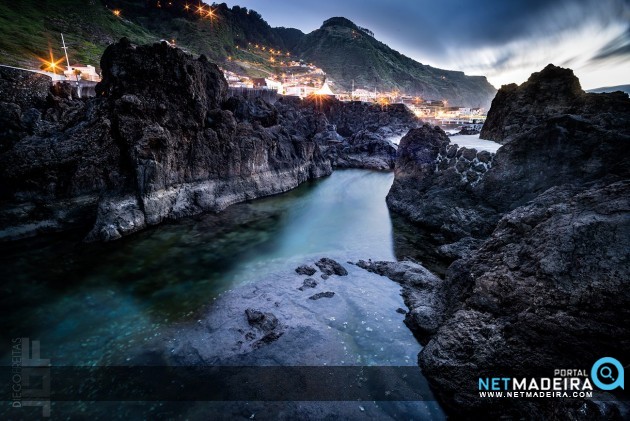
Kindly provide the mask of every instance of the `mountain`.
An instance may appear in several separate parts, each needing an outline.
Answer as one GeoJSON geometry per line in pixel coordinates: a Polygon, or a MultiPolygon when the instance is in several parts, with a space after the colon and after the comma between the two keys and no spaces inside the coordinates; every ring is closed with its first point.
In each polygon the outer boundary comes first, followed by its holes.
{"type": "Polygon", "coordinates": [[[461,72],[442,70],[418,63],[376,40],[368,29],[358,27],[348,19],[336,17],[325,21],[321,28],[308,34],[293,28],[273,28],[255,11],[240,6],[228,7],[225,3],[208,5],[181,0],[35,0],[27,2],[1,2],[0,10],[0,64],[34,67],[42,66],[39,58],[49,58],[51,51],[56,60],[62,57],[60,32],[65,35],[70,61],[98,65],[105,47],[125,36],[135,43],[145,43],[165,39],[174,42],[181,48],[194,54],[203,54],[226,69],[253,77],[268,77],[285,72],[270,57],[270,49],[278,56],[302,59],[320,66],[335,83],[337,89],[350,90],[353,79],[357,88],[384,90],[395,90],[429,99],[447,99],[451,105],[472,106],[488,106],[496,91],[482,76],[467,76],[461,72]]]}
{"type": "Polygon", "coordinates": [[[451,105],[472,106],[488,106],[497,90],[482,76],[466,76],[463,72],[444,70],[421,64],[410,58],[403,55],[375,39],[369,30],[359,27],[346,18],[335,17],[325,21],[321,28],[305,35],[295,49],[296,53],[306,60],[314,63],[325,70],[336,83],[349,90],[354,79],[355,86],[380,90],[396,90],[430,99],[446,99],[451,105]]]}
{"type": "Polygon", "coordinates": [[[592,93],[608,93],[618,91],[625,92],[625,93],[630,95],[630,85],[616,85],[618,86],[603,87],[587,90],[587,92],[592,93]]]}

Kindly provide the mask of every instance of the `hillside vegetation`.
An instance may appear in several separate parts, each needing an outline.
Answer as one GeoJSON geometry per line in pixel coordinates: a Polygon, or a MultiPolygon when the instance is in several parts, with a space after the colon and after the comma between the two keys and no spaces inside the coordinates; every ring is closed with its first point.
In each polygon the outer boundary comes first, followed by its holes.
{"type": "Polygon", "coordinates": [[[431,99],[447,99],[451,105],[476,106],[488,106],[496,91],[484,77],[470,77],[460,72],[437,69],[414,61],[375,39],[369,29],[358,27],[346,18],[332,18],[326,21],[321,28],[308,34],[292,28],[271,28],[257,12],[239,6],[229,7],[224,3],[209,5],[177,0],[32,0],[0,3],[0,63],[25,67],[37,67],[41,65],[41,58],[49,59],[51,51],[56,59],[62,58],[60,32],[65,35],[70,61],[99,66],[100,57],[107,46],[122,37],[128,37],[133,43],[146,43],[165,39],[194,54],[204,54],[228,70],[254,77],[267,76],[280,73],[267,52],[271,48],[294,60],[301,59],[322,68],[339,87],[349,90],[354,80],[356,87],[384,91],[394,90],[431,99]]]}
{"type": "Polygon", "coordinates": [[[444,70],[421,64],[403,55],[377,40],[366,30],[357,26],[346,18],[333,18],[326,21],[321,28],[303,37],[297,47],[302,57],[319,65],[339,84],[349,90],[353,79],[356,86],[382,91],[387,90],[397,90],[410,94],[432,99],[447,99],[451,105],[487,106],[497,90],[483,77],[467,76],[462,72],[444,70]]]}

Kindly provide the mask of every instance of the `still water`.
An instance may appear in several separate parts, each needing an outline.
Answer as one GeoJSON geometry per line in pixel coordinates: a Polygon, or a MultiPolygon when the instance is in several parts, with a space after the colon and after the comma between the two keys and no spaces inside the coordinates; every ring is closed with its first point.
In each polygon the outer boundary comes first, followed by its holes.
{"type": "MultiPolygon", "coordinates": [[[[328,338],[317,360],[296,363],[342,365],[349,361],[359,365],[415,365],[420,347],[394,310],[403,306],[399,286],[384,278],[366,272],[345,263],[360,259],[395,260],[392,224],[384,199],[393,181],[393,174],[358,170],[335,171],[330,177],[305,184],[287,193],[232,206],[220,214],[210,214],[162,225],[110,244],[82,244],[81,233],[43,237],[2,246],[0,260],[2,275],[2,354],[8,357],[11,338],[26,337],[41,341],[42,357],[51,358],[53,365],[88,366],[124,363],[129,352],[158,339],[167,331],[178,331],[172,327],[193,325],[202,314],[220,314],[222,303],[229,303],[230,295],[254,285],[257,290],[274,287],[273,282],[295,282],[294,268],[303,263],[311,263],[321,257],[332,257],[345,265],[351,273],[347,280],[338,283],[335,290],[340,300],[305,301],[316,307],[315,314],[302,304],[305,297],[292,286],[283,294],[298,305],[282,310],[295,320],[321,325],[323,332],[335,332],[328,352],[328,338]],[[263,284],[260,279],[277,279],[263,284]]],[[[441,417],[439,407],[433,405],[431,415],[441,417]]]]}
{"type": "Polygon", "coordinates": [[[391,221],[384,199],[393,181],[393,174],[353,170],[336,172],[328,178],[305,184],[285,194],[236,205],[219,214],[211,214],[163,225],[110,244],[82,244],[80,235],[46,237],[3,246],[0,261],[2,272],[2,305],[3,347],[7,351],[10,338],[27,336],[41,340],[43,350],[50,350],[59,364],[92,365],[101,363],[100,359],[121,336],[133,336],[190,317],[220,294],[240,284],[250,282],[281,269],[295,268],[304,256],[334,254],[347,260],[368,259],[394,259],[391,221]]]}

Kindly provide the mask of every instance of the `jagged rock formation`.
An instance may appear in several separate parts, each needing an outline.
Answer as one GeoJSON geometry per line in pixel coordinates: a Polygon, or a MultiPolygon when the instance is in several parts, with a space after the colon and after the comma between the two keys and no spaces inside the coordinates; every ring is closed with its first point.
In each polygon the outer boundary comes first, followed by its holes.
{"type": "MultiPolygon", "coordinates": [[[[596,180],[607,175],[627,177],[630,173],[623,156],[628,156],[627,145],[630,136],[629,125],[622,125],[630,116],[630,101],[617,93],[609,94],[583,94],[589,107],[583,109],[585,115],[565,114],[544,117],[550,109],[561,110],[561,105],[555,107],[546,103],[537,104],[542,108],[525,107],[535,116],[542,119],[535,127],[512,125],[508,116],[504,122],[512,128],[511,140],[493,155],[464,149],[457,150],[448,144],[448,139],[442,131],[426,126],[419,130],[412,131],[401,141],[396,168],[396,179],[387,199],[390,207],[416,223],[436,232],[435,238],[455,241],[467,236],[482,237],[489,235],[501,215],[528,202],[549,188],[566,183],[582,183],[596,180]],[[616,103],[614,110],[610,108],[612,103],[616,103]]],[[[553,86],[575,85],[575,78],[567,80],[567,71],[548,68],[517,89],[509,88],[515,98],[540,98],[553,86]]],[[[490,114],[509,116],[514,104],[497,100],[490,114]],[[501,108],[504,104],[508,111],[501,108]]],[[[559,103],[564,104],[566,100],[560,97],[559,103]]]]}
{"type": "Polygon", "coordinates": [[[329,142],[325,152],[331,159],[333,166],[340,168],[362,168],[378,170],[390,170],[394,168],[397,151],[397,146],[392,142],[391,138],[403,136],[409,129],[417,127],[420,123],[413,113],[403,105],[399,104],[384,106],[359,102],[343,103],[339,101],[327,100],[329,106],[324,108],[327,118],[334,126],[336,132],[345,137],[345,141],[340,143],[335,141],[329,142]]]}
{"type": "MultiPolygon", "coordinates": [[[[621,350],[630,346],[629,280],[630,210],[629,127],[622,124],[630,115],[630,98],[617,94],[576,94],[576,81],[567,70],[548,67],[521,86],[503,89],[493,103],[491,126],[493,133],[509,133],[509,140],[497,153],[478,184],[464,182],[443,164],[444,133],[426,126],[412,132],[401,142],[394,184],[387,201],[391,208],[433,231],[433,238],[444,243],[456,241],[439,249],[456,259],[437,288],[415,287],[416,299],[409,303],[412,310],[423,302],[430,303],[431,314],[438,327],[428,330],[426,318],[408,319],[427,344],[419,356],[419,363],[448,411],[457,416],[502,416],[544,418],[567,416],[579,419],[620,419],[620,402],[612,396],[596,392],[593,399],[543,400],[504,400],[479,399],[478,377],[552,377],[554,369],[562,367],[589,367],[605,354],[622,360],[621,350]],[[519,117],[519,103],[533,116],[526,125],[519,117]],[[548,89],[558,92],[557,104],[548,89]],[[570,97],[582,102],[578,109],[570,97]],[[583,114],[557,114],[579,111],[583,114]]],[[[393,275],[389,264],[377,264],[378,272],[397,280],[406,279],[409,267],[393,275]]]]}
{"type": "Polygon", "coordinates": [[[403,107],[386,107],[356,103],[347,104],[331,99],[302,101],[284,97],[273,105],[259,98],[227,97],[227,85],[219,69],[202,56],[198,59],[164,43],[138,47],[124,39],[108,48],[102,59],[103,80],[97,87],[97,97],[89,100],[74,100],[59,85],[51,90],[46,77],[0,68],[1,111],[4,123],[0,131],[0,238],[11,239],[93,224],[87,240],[113,240],[163,221],[210,211],[219,211],[236,202],[287,191],[307,180],[330,174],[333,167],[392,169],[396,148],[386,137],[402,133],[417,123],[415,117],[403,107]]]}
{"type": "Polygon", "coordinates": [[[454,240],[471,235],[478,236],[489,231],[496,221],[496,212],[490,206],[478,205],[479,201],[474,189],[493,165],[494,155],[484,151],[478,152],[474,149],[460,148],[450,143],[448,136],[440,128],[427,125],[420,128],[411,130],[400,142],[395,171],[395,181],[387,197],[388,206],[429,231],[440,241],[454,240]]]}
{"type": "MultiPolygon", "coordinates": [[[[548,190],[529,204],[518,208],[503,217],[490,238],[476,251],[456,262],[450,268],[442,291],[446,312],[436,317],[445,321],[420,354],[420,366],[452,409],[460,413],[487,412],[490,402],[480,400],[476,391],[479,377],[502,375],[514,377],[551,377],[556,367],[589,367],[604,354],[623,360],[622,350],[630,346],[630,296],[628,289],[630,260],[627,251],[630,246],[630,180],[613,183],[596,183],[588,187],[566,185],[548,190]]],[[[548,418],[555,409],[553,399],[542,402],[512,402],[495,408],[495,412],[514,415],[525,413],[534,418],[548,418]]],[[[590,403],[581,410],[594,417],[602,410],[590,403]]],[[[570,402],[569,411],[577,415],[582,403],[570,402]]]]}
{"type": "MultiPolygon", "coordinates": [[[[359,102],[342,102],[331,97],[312,97],[302,101],[286,98],[280,102],[287,105],[275,105],[296,120],[297,124],[308,127],[317,127],[318,132],[314,138],[334,168],[360,168],[378,170],[393,170],[398,147],[392,143],[392,138],[404,135],[409,129],[417,127],[420,123],[416,116],[403,105],[384,106],[359,102]],[[300,114],[299,118],[293,116],[300,114]]],[[[290,126],[296,122],[286,122],[290,126]]]]}
{"type": "Polygon", "coordinates": [[[531,75],[528,81],[519,86],[512,84],[502,86],[492,102],[492,106],[481,131],[481,138],[495,141],[504,144],[509,142],[516,136],[536,127],[550,118],[561,115],[580,115],[604,129],[628,134],[630,129],[630,112],[627,101],[627,95],[621,92],[602,94],[585,93],[581,88],[580,82],[570,69],[561,68],[550,64],[541,71],[531,75]]]}
{"type": "Polygon", "coordinates": [[[88,101],[69,101],[50,95],[45,108],[36,110],[43,116],[34,123],[32,135],[22,138],[0,157],[1,167],[4,235],[10,237],[66,228],[76,210],[84,219],[97,218],[88,238],[92,240],[111,240],[165,220],[212,210],[219,211],[235,202],[286,191],[307,180],[331,174],[330,162],[321,155],[318,145],[312,141],[313,128],[278,124],[274,117],[244,116],[229,103],[223,108],[227,85],[218,68],[203,57],[196,59],[164,43],[147,46],[135,46],[125,39],[108,48],[102,59],[103,81],[98,86],[98,98],[88,101]]]}

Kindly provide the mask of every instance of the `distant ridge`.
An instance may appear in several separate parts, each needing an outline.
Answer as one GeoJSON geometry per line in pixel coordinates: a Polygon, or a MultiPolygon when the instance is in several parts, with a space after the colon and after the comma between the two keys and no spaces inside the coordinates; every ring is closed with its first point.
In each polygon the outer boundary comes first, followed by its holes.
{"type": "Polygon", "coordinates": [[[603,93],[619,91],[625,92],[625,93],[630,95],[630,84],[626,85],[620,85],[607,87],[603,87],[587,90],[587,92],[594,93],[603,93]]]}
{"type": "Polygon", "coordinates": [[[439,69],[418,62],[402,54],[376,39],[369,29],[360,27],[345,17],[334,17],[325,21],[319,29],[304,35],[294,48],[295,53],[308,62],[312,62],[323,69],[338,85],[349,91],[354,80],[355,87],[382,91],[397,90],[413,96],[420,96],[426,99],[447,100],[451,106],[488,107],[497,90],[482,76],[467,76],[463,72],[439,69]]]}
{"type": "Polygon", "coordinates": [[[252,77],[266,77],[279,74],[278,68],[273,66],[266,51],[275,50],[318,66],[330,76],[329,81],[334,82],[333,89],[349,91],[353,85],[371,91],[397,91],[427,99],[446,100],[450,106],[488,107],[497,90],[482,76],[467,76],[462,72],[439,69],[423,64],[403,55],[376,39],[370,29],[361,27],[344,17],[333,17],[325,21],[321,28],[307,34],[293,28],[272,28],[258,12],[239,6],[228,7],[225,3],[208,5],[187,0],[160,1],[156,0],[58,0],[40,8],[39,2],[0,2],[0,64],[36,68],[42,64],[37,57],[61,57],[60,33],[64,33],[70,59],[99,66],[100,57],[107,46],[125,36],[138,45],[163,40],[175,41],[177,46],[193,54],[203,54],[227,70],[252,77]]]}

